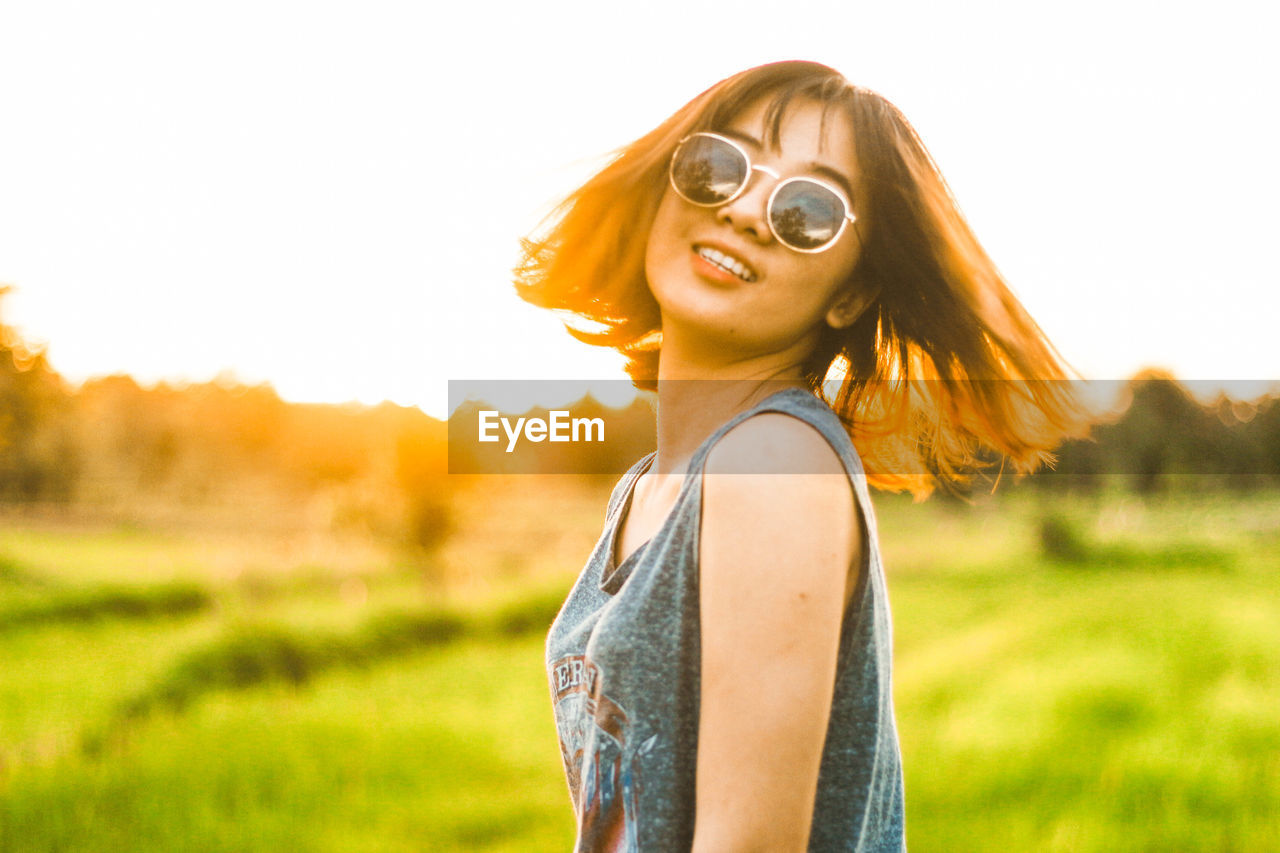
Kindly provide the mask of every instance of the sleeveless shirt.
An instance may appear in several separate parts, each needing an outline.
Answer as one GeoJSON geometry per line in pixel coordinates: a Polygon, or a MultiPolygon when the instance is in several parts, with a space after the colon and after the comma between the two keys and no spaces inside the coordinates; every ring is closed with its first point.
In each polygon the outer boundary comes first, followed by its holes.
{"type": "Polygon", "coordinates": [[[700,694],[699,537],[702,498],[701,479],[710,448],[732,428],[754,414],[777,411],[797,418],[817,429],[837,453],[849,476],[862,519],[864,557],[857,585],[842,620],[834,695],[823,749],[809,842],[810,851],[905,851],[903,776],[891,694],[891,620],[872,507],[860,459],[840,420],[825,402],[801,388],[776,393],[724,423],[703,442],[693,456],[674,507],[654,537],[614,566],[614,542],[637,478],[653,463],[652,453],[635,464],[616,485],[608,503],[604,530],[548,634],[546,656],[555,720],[578,827],[577,851],[688,851],[694,830],[696,760],[700,694]]]}

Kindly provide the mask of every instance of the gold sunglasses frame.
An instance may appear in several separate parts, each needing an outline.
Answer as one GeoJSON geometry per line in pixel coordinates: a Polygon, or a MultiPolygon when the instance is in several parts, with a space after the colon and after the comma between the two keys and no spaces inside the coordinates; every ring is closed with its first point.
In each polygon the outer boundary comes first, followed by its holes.
{"type": "Polygon", "coordinates": [[[710,131],[699,131],[688,135],[681,139],[672,155],[668,170],[669,183],[680,198],[693,205],[707,208],[723,206],[732,202],[742,195],[750,185],[752,171],[763,172],[778,182],[770,194],[765,207],[767,225],[773,238],[790,250],[807,254],[814,254],[826,251],[838,242],[848,225],[856,221],[851,201],[839,187],[817,178],[798,175],[783,179],[778,172],[766,166],[753,163],[747,151],[735,140],[710,131]],[[845,212],[836,233],[826,242],[814,248],[802,248],[793,245],[779,235],[773,224],[772,211],[775,198],[783,187],[796,182],[804,182],[814,184],[832,193],[842,204],[845,212]],[[726,144],[739,153],[747,167],[745,179],[733,194],[721,201],[709,202],[698,202],[685,195],[678,186],[675,176],[675,165],[679,154],[686,142],[696,137],[707,137],[726,144]]]}

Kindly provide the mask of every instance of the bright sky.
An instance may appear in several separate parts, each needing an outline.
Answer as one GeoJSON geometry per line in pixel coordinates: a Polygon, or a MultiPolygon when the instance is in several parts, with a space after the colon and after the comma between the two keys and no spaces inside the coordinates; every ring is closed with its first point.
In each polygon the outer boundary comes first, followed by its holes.
{"type": "Polygon", "coordinates": [[[715,80],[748,66],[781,58],[816,58],[890,97],[915,124],[987,249],[1066,358],[1090,378],[1119,378],[1156,364],[1189,379],[1278,379],[1280,284],[1273,253],[1280,227],[1280,66],[1273,7],[1262,4],[1103,3],[741,2],[547,3],[55,2],[30,0],[0,6],[0,280],[17,288],[4,303],[5,318],[47,348],[54,367],[73,380],[124,370],[142,379],[207,379],[227,370],[244,381],[270,380],[287,399],[411,402],[442,416],[448,379],[621,378],[619,358],[570,340],[555,319],[515,299],[509,281],[521,236],[608,151],[637,137],[715,80]]]}

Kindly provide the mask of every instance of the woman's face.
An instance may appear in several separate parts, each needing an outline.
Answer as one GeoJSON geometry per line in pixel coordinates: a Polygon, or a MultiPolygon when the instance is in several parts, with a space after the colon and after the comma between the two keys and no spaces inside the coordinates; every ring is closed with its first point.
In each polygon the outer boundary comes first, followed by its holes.
{"type": "MultiPolygon", "coordinates": [[[[678,335],[688,343],[713,346],[731,356],[786,354],[803,358],[812,348],[824,325],[847,326],[869,299],[864,294],[850,293],[845,286],[860,254],[859,238],[854,227],[846,227],[834,245],[821,253],[799,253],[777,242],[766,221],[766,204],[778,180],[763,171],[753,170],[746,191],[721,207],[700,207],[683,200],[668,184],[653,223],[646,252],[646,274],[651,291],[661,310],[664,336],[678,335]],[[709,249],[740,263],[741,276],[725,269],[706,257],[709,249]]],[[[850,120],[842,110],[833,110],[822,128],[823,106],[814,101],[794,100],[783,115],[776,149],[764,146],[767,97],[746,108],[728,127],[715,130],[740,142],[754,164],[765,166],[783,177],[810,176],[842,187],[852,202],[861,228],[865,228],[865,211],[857,208],[859,175],[850,120]]]]}

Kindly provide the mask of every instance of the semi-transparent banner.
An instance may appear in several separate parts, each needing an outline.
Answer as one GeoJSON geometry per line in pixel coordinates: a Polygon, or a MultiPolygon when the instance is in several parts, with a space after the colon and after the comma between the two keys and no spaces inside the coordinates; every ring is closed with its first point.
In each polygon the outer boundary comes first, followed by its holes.
{"type": "MultiPolygon", "coordinates": [[[[1041,444],[1068,433],[1081,437],[1058,440],[1053,465],[1037,476],[1145,476],[1207,475],[1280,480],[1280,382],[1253,380],[1180,380],[1152,377],[1126,380],[1031,382],[999,380],[952,383],[919,380],[845,387],[833,381],[823,388],[824,396],[844,418],[867,468],[881,474],[912,476],[933,474],[937,455],[919,451],[937,436],[961,441],[997,427],[1041,444]]],[[[658,392],[639,391],[627,380],[453,380],[449,381],[448,469],[451,474],[621,474],[656,447],[657,412],[660,399],[665,423],[684,445],[709,438],[731,413],[795,401],[802,390],[776,383],[700,380],[664,381],[658,392]]],[[[779,461],[800,457],[762,437],[760,446],[739,455],[734,470],[750,471],[752,458],[760,459],[760,469],[779,472],[779,461]]],[[[977,461],[1000,468],[1001,456],[979,448],[977,461]]],[[[794,433],[761,430],[762,435],[794,433]]]]}

